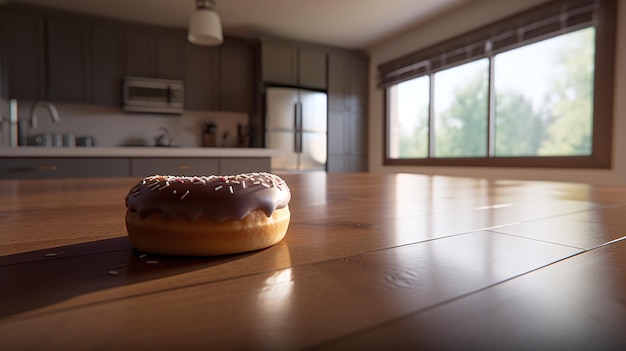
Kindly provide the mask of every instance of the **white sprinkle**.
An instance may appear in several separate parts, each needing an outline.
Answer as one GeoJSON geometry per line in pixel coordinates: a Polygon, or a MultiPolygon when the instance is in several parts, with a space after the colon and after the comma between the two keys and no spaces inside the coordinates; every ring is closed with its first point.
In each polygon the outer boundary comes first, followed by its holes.
{"type": "Polygon", "coordinates": [[[173,190],[173,194],[177,194],[177,190],[173,190]]]}
{"type": "Polygon", "coordinates": [[[229,190],[231,194],[234,193],[234,190],[232,186],[229,186],[229,190]]]}
{"type": "Polygon", "coordinates": [[[142,254],[138,257],[140,258],[144,258],[148,255],[146,254],[142,254]]]}
{"type": "Polygon", "coordinates": [[[156,264],[159,262],[156,260],[147,260],[146,263],[151,264],[156,264]]]}
{"type": "Polygon", "coordinates": [[[214,188],[216,189],[213,190],[217,191],[222,189],[223,187],[224,186],[220,185],[214,188]]]}
{"type": "Polygon", "coordinates": [[[114,270],[110,270],[109,269],[108,274],[111,275],[117,276],[119,273],[118,271],[114,270]]]}
{"type": "Polygon", "coordinates": [[[246,182],[244,181],[242,181],[242,188],[244,188],[245,190],[246,186],[246,182]]]}
{"type": "Polygon", "coordinates": [[[181,197],[181,200],[185,198],[190,192],[188,189],[181,197]]]}
{"type": "Polygon", "coordinates": [[[55,253],[48,253],[44,255],[47,257],[54,257],[58,255],[55,253]]]}

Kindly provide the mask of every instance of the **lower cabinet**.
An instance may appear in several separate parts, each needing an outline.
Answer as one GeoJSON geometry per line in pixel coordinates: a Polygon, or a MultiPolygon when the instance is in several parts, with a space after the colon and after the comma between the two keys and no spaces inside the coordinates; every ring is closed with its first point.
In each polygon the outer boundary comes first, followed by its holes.
{"type": "Polygon", "coordinates": [[[41,158],[31,157],[7,157],[0,159],[0,179],[29,179],[62,178],[129,177],[143,177],[156,174],[188,176],[201,175],[229,175],[250,172],[269,172],[271,168],[270,157],[250,158],[174,158],[154,158],[150,157],[140,158],[126,158],[122,157],[112,158],[50,157],[41,158]]]}
{"type": "Polygon", "coordinates": [[[3,158],[0,163],[0,178],[6,179],[17,178],[25,179],[48,178],[75,178],[98,177],[113,177],[128,176],[128,158],[3,158]]]}
{"type": "Polygon", "coordinates": [[[132,158],[130,161],[130,175],[143,177],[156,174],[167,175],[191,176],[198,175],[206,175],[217,174],[220,172],[219,167],[219,159],[215,158],[132,158]]]}
{"type": "Polygon", "coordinates": [[[270,172],[271,168],[271,163],[270,158],[220,158],[220,175],[233,175],[242,173],[259,172],[270,172]]]}

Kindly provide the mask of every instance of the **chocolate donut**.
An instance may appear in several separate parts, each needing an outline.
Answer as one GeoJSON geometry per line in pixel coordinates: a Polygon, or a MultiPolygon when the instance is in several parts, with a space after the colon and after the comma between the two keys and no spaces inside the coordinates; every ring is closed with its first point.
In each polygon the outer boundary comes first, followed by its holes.
{"type": "Polygon", "coordinates": [[[289,187],[280,177],[269,173],[247,173],[230,176],[198,176],[190,177],[155,175],[144,178],[130,190],[125,199],[127,209],[125,218],[127,230],[132,244],[140,250],[151,253],[173,255],[188,255],[199,256],[229,254],[256,250],[268,247],[282,240],[286,233],[290,218],[290,214],[288,204],[291,196],[289,187]]]}

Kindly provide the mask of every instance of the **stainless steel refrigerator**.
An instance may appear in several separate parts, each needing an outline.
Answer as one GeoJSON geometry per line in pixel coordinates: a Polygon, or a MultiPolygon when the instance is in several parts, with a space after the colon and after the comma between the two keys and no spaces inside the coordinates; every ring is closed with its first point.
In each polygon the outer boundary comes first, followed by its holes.
{"type": "Polygon", "coordinates": [[[327,156],[327,97],[326,93],[301,89],[280,87],[266,88],[265,101],[265,143],[267,148],[283,150],[282,155],[273,157],[271,163],[272,170],[279,171],[301,171],[326,170],[327,156]]]}

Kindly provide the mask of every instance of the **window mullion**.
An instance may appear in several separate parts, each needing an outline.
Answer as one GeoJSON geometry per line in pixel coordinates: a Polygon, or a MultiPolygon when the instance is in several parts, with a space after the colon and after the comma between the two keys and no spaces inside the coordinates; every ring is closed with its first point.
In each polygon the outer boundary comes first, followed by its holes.
{"type": "Polygon", "coordinates": [[[434,74],[430,73],[429,76],[429,106],[428,121],[429,125],[428,132],[428,158],[435,158],[435,129],[434,106],[434,74]]]}
{"type": "Polygon", "coordinates": [[[495,84],[494,86],[495,78],[494,56],[495,55],[491,54],[488,56],[489,62],[488,89],[488,117],[487,126],[488,130],[487,135],[487,147],[488,157],[495,157],[495,128],[496,108],[495,84]]]}

